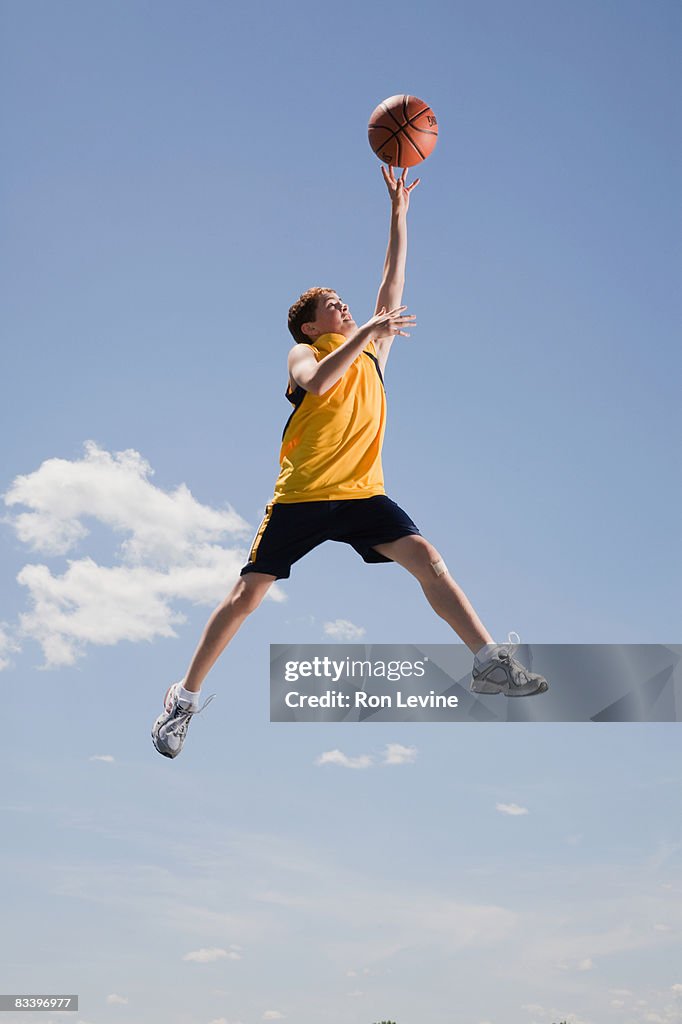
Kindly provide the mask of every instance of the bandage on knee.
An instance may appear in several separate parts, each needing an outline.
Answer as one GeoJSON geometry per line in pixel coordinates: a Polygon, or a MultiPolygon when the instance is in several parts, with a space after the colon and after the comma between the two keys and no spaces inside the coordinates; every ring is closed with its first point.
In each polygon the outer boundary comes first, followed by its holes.
{"type": "Polygon", "coordinates": [[[439,560],[436,562],[432,562],[431,566],[436,576],[439,577],[444,574],[448,572],[447,566],[443,560],[439,560]]]}

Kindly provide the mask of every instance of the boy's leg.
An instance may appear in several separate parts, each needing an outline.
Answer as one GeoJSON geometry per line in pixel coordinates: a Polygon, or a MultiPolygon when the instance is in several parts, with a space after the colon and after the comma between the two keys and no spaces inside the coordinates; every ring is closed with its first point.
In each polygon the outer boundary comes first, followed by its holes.
{"type": "MultiPolygon", "coordinates": [[[[183,684],[175,683],[170,686],[164,698],[164,710],[154,723],[151,732],[153,743],[158,752],[169,758],[176,758],[182,750],[189,724],[193,716],[203,709],[198,707],[198,698],[188,699],[182,692],[182,686],[194,693],[198,693],[204,678],[244,620],[260,603],[277,576],[258,573],[247,573],[239,579],[226,599],[216,608],[208,622],[193,658],[183,684]]],[[[209,697],[203,707],[213,698],[209,697]]]]}
{"type": "Polygon", "coordinates": [[[422,535],[409,535],[392,542],[376,545],[374,549],[407,569],[416,577],[433,609],[449,624],[474,654],[485,645],[495,643],[482,623],[466,596],[448,572],[438,551],[422,535]]]}
{"type": "Polygon", "coordinates": [[[204,679],[220,655],[248,615],[258,607],[270,587],[275,582],[276,576],[262,573],[252,572],[241,576],[226,599],[215,609],[208,622],[193,657],[183,683],[186,690],[198,693],[204,679]]]}
{"type": "Polygon", "coordinates": [[[420,535],[410,535],[393,542],[373,546],[375,550],[405,567],[418,579],[431,606],[455,631],[474,654],[480,651],[474,661],[471,685],[472,692],[487,694],[504,694],[508,696],[530,696],[545,693],[548,688],[547,681],[541,676],[526,669],[512,654],[513,645],[496,645],[464,594],[449,574],[437,550],[420,535]]]}

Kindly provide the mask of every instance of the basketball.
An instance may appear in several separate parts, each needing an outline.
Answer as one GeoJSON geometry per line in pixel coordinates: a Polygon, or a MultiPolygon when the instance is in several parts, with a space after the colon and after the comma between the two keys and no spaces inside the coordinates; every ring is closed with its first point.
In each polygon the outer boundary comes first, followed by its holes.
{"type": "Polygon", "coordinates": [[[376,107],[369,120],[368,133],[370,146],[378,157],[387,164],[403,168],[415,166],[427,158],[435,147],[438,135],[438,126],[436,117],[432,109],[422,100],[410,95],[395,95],[385,100],[376,107]]]}

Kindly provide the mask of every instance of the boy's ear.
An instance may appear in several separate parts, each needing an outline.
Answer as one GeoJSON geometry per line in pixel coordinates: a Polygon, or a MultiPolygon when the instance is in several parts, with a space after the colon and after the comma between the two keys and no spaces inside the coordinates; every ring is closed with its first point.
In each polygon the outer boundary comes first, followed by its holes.
{"type": "Polygon", "coordinates": [[[311,336],[311,332],[314,331],[314,326],[312,322],[306,322],[301,325],[301,332],[307,336],[311,336]]]}

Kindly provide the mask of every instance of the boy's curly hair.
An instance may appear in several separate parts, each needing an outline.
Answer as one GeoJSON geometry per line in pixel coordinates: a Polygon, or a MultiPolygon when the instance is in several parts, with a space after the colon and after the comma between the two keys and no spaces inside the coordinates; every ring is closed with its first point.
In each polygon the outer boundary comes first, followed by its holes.
{"type": "Polygon", "coordinates": [[[334,294],[334,289],[317,286],[307,289],[290,308],[288,314],[288,327],[296,343],[310,343],[310,339],[301,331],[302,324],[316,320],[318,298],[326,294],[334,294]]]}

